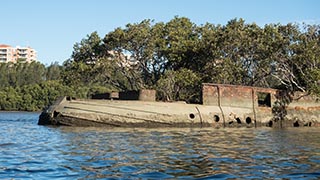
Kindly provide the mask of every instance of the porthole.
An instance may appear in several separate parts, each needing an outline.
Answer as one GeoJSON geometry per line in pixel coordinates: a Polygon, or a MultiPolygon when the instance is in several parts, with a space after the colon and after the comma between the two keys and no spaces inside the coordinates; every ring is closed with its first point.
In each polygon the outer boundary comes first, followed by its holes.
{"type": "Polygon", "coordinates": [[[196,116],[192,113],[190,113],[189,116],[190,119],[194,119],[195,117],[196,116]]]}
{"type": "Polygon", "coordinates": [[[293,123],[293,127],[299,127],[300,126],[298,121],[296,121],[293,123]]]}
{"type": "Polygon", "coordinates": [[[312,126],[312,122],[308,122],[305,126],[311,127],[312,126]]]}
{"type": "Polygon", "coordinates": [[[214,115],[214,118],[213,118],[215,122],[219,122],[220,119],[218,115],[214,115]]]}
{"type": "Polygon", "coordinates": [[[252,122],[252,119],[249,117],[246,118],[246,123],[249,124],[253,123],[252,122]]]}
{"type": "Polygon", "coordinates": [[[272,127],[273,125],[273,121],[270,120],[267,124],[268,127],[272,127]]]}
{"type": "Polygon", "coordinates": [[[238,117],[237,116],[236,120],[238,124],[241,124],[242,123],[240,118],[238,117]]]}

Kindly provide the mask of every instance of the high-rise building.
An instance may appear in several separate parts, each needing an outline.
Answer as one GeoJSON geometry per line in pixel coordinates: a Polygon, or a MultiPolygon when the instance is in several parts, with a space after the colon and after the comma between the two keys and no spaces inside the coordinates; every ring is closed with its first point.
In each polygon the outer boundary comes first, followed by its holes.
{"type": "Polygon", "coordinates": [[[0,44],[0,63],[6,63],[11,62],[15,63],[18,61],[28,62],[28,63],[36,60],[37,58],[37,53],[33,48],[29,47],[18,47],[20,46],[15,47],[9,46],[11,45],[0,44]]]}

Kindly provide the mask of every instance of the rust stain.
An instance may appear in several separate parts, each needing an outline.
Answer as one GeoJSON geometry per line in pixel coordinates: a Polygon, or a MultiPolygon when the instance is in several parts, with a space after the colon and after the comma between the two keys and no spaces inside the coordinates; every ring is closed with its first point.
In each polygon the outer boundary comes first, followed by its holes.
{"type": "MultiPolygon", "coordinates": [[[[309,111],[320,111],[320,106],[317,106],[313,107],[308,107],[307,110],[309,111]]],[[[319,113],[320,113],[320,112],[319,112],[319,113]]]]}
{"type": "Polygon", "coordinates": [[[307,109],[303,107],[299,106],[295,106],[294,110],[295,109],[297,111],[307,111],[307,109]]]}

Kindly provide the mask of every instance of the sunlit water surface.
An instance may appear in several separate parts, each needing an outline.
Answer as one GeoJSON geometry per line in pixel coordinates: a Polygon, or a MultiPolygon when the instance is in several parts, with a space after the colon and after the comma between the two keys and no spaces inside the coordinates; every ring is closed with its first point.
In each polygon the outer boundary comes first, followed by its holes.
{"type": "Polygon", "coordinates": [[[196,129],[147,129],[131,128],[121,129],[70,127],[50,127],[37,125],[38,113],[0,112],[0,178],[7,179],[320,179],[320,128],[294,128],[281,130],[268,128],[196,129]]]}

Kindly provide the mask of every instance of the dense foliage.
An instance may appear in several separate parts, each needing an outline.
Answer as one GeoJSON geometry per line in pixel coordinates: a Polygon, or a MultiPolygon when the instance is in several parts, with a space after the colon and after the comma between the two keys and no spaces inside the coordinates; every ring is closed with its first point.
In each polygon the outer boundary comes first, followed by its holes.
{"type": "Polygon", "coordinates": [[[135,90],[143,88],[153,88],[158,90],[158,99],[167,101],[182,100],[190,102],[200,102],[201,83],[219,83],[287,89],[289,91],[303,91],[320,96],[320,25],[270,24],[261,27],[253,23],[249,24],[242,19],[232,19],[225,25],[216,25],[208,23],[200,26],[195,24],[185,17],[175,17],[167,23],[144,20],[140,23],[128,24],[122,28],[117,28],[100,38],[97,32],[93,32],[79,42],[75,44],[71,58],[65,61],[62,66],[55,64],[45,67],[39,63],[23,64],[0,64],[0,99],[1,109],[38,110],[51,103],[59,95],[69,95],[79,97],[89,97],[96,92],[127,90],[135,90]]]}
{"type": "Polygon", "coordinates": [[[0,110],[21,111],[39,111],[51,104],[60,96],[67,96],[83,98],[89,97],[93,94],[108,91],[108,88],[96,86],[88,87],[80,87],[64,85],[61,80],[60,74],[63,72],[63,67],[56,63],[46,67],[38,62],[33,62],[31,63],[14,63],[16,64],[8,63],[0,63],[0,110]]]}
{"type": "Polygon", "coordinates": [[[122,28],[118,28],[107,34],[101,39],[95,31],[75,45],[73,54],[70,60],[65,63],[66,73],[63,77],[64,81],[79,79],[76,83],[108,85],[120,89],[157,88],[160,92],[160,99],[173,100],[190,100],[195,94],[200,92],[199,84],[206,82],[266,87],[287,89],[289,91],[304,91],[320,95],[320,25],[296,25],[290,23],[286,25],[276,24],[270,24],[260,27],[254,23],[246,24],[243,19],[233,19],[225,25],[219,25],[207,24],[199,26],[193,23],[187,18],[176,17],[166,23],[155,23],[149,20],[145,20],[139,23],[129,24],[122,28]],[[195,78],[181,80],[179,76],[191,76],[195,78]],[[184,87],[187,91],[181,91],[184,87]]]}

